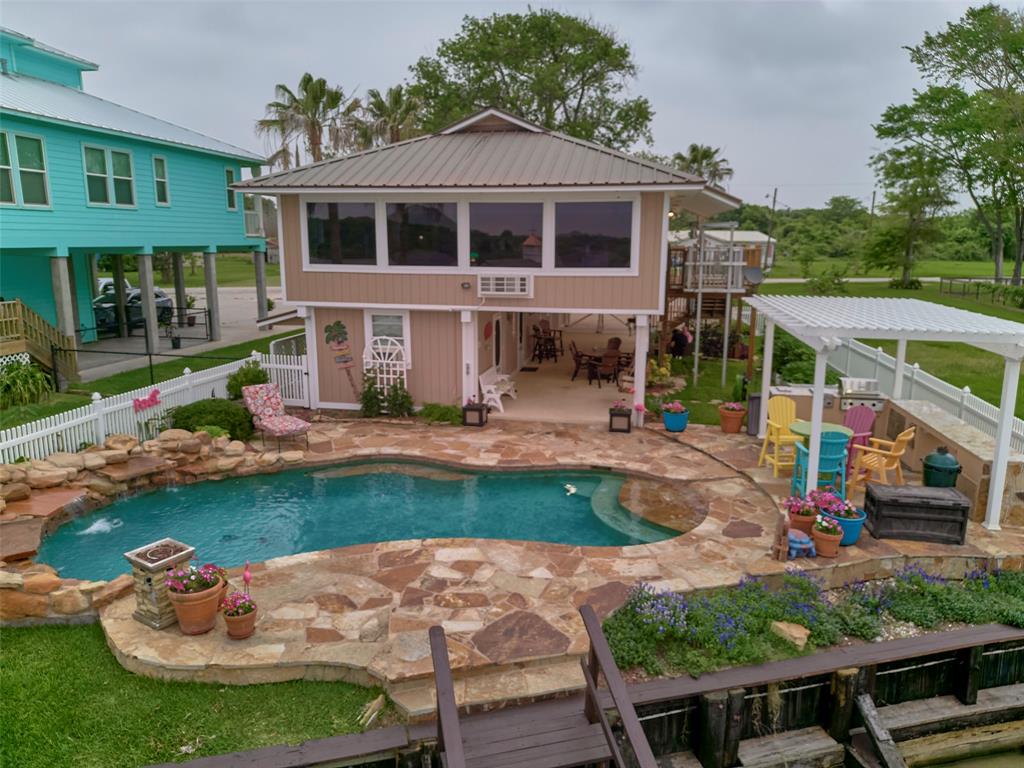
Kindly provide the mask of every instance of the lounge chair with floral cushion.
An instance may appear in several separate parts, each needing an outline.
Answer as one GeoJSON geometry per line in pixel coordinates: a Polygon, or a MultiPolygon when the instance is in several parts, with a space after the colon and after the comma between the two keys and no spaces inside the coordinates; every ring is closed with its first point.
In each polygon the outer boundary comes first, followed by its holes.
{"type": "Polygon", "coordinates": [[[308,450],[308,432],[311,423],[285,413],[281,394],[278,384],[261,384],[242,387],[243,401],[247,410],[252,414],[254,427],[262,433],[264,445],[267,434],[277,437],[279,451],[281,438],[304,435],[308,450]]]}

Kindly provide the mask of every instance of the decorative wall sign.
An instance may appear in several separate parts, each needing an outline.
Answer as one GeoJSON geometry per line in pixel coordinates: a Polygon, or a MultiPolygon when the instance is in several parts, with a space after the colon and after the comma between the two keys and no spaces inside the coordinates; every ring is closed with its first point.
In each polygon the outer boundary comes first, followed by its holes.
{"type": "Polygon", "coordinates": [[[354,395],[359,393],[350,369],[355,366],[355,359],[352,352],[347,328],[343,322],[339,320],[324,327],[325,342],[334,353],[334,363],[339,370],[344,370],[354,395]]]}

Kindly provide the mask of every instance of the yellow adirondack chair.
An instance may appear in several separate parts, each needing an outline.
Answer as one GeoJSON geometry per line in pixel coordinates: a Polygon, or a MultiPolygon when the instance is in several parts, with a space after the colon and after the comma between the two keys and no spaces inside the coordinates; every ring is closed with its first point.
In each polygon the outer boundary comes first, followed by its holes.
{"type": "Polygon", "coordinates": [[[853,473],[848,484],[850,494],[859,485],[863,486],[869,479],[875,479],[884,484],[889,484],[889,471],[894,474],[894,484],[899,485],[905,484],[901,464],[901,458],[916,434],[913,426],[898,435],[894,441],[890,441],[877,438],[869,438],[869,445],[854,445],[855,458],[853,473]]]}
{"type": "Polygon", "coordinates": [[[776,396],[769,399],[767,406],[768,414],[766,432],[758,463],[759,467],[767,461],[773,468],[773,476],[778,477],[780,467],[793,467],[795,462],[795,444],[801,441],[801,438],[790,431],[789,427],[796,419],[796,402],[790,397],[776,396]]]}

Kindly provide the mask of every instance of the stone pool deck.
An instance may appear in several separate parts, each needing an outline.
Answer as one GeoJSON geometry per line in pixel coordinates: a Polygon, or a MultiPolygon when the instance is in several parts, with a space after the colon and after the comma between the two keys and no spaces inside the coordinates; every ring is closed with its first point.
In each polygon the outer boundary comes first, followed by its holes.
{"type": "MultiPolygon", "coordinates": [[[[100,609],[100,618],[110,646],[122,665],[138,673],[163,678],[239,684],[297,679],[343,680],[384,686],[402,713],[416,718],[434,709],[427,628],[438,623],[446,629],[460,705],[481,707],[557,694],[583,686],[577,659],[588,646],[577,608],[588,602],[603,616],[615,609],[638,580],[681,591],[735,584],[744,574],[775,576],[788,567],[769,556],[779,514],[774,500],[788,492],[788,479],[773,480],[769,472],[755,468],[760,443],[744,435],[724,435],[715,427],[693,426],[679,436],[654,428],[613,435],[602,428],[506,422],[483,429],[351,421],[316,423],[303,462],[310,467],[369,457],[402,457],[481,468],[600,467],[662,480],[655,498],[642,499],[652,518],[697,525],[688,533],[658,543],[624,547],[579,547],[531,542],[473,539],[395,541],[294,555],[254,565],[252,591],[262,608],[255,636],[245,641],[228,641],[222,626],[206,636],[184,637],[175,627],[157,632],[131,619],[135,598],[129,595],[100,609]]],[[[868,536],[833,560],[800,560],[788,565],[817,571],[830,584],[888,575],[910,561],[956,576],[982,562],[1024,567],[1024,529],[989,532],[972,522],[966,546],[873,540],[868,536]]]]}

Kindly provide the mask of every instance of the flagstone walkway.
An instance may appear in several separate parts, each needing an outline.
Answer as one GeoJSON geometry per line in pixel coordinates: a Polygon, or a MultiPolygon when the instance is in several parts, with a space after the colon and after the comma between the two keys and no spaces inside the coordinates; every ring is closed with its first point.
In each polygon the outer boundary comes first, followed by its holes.
{"type": "MultiPolygon", "coordinates": [[[[481,707],[575,690],[583,684],[577,660],[588,646],[577,608],[589,602],[602,617],[621,605],[631,585],[644,580],[659,588],[685,591],[736,583],[744,574],[777,575],[787,566],[768,557],[779,513],[772,496],[785,495],[787,482],[773,481],[767,472],[755,469],[759,445],[746,435],[724,435],[715,428],[696,425],[676,436],[656,428],[611,435],[604,428],[507,422],[482,429],[350,421],[318,423],[311,432],[306,464],[324,465],[366,457],[414,458],[473,467],[514,468],[600,467],[665,481],[637,492],[631,501],[649,509],[653,519],[689,532],[658,543],[623,547],[578,547],[547,543],[476,539],[440,539],[384,542],[289,556],[254,565],[252,590],[262,609],[255,636],[245,641],[228,641],[222,627],[202,637],[184,637],[175,627],[157,632],[131,619],[135,599],[131,595],[102,609],[100,619],[114,653],[126,668],[149,676],[241,684],[296,679],[340,679],[384,686],[402,713],[416,717],[433,710],[433,694],[427,628],[438,623],[446,629],[460,704],[481,707]]],[[[801,567],[819,570],[831,584],[890,573],[911,558],[955,575],[982,559],[1024,564],[1024,532],[991,533],[972,524],[966,547],[863,539],[863,545],[845,548],[837,561],[798,561],[801,567]]]]}

